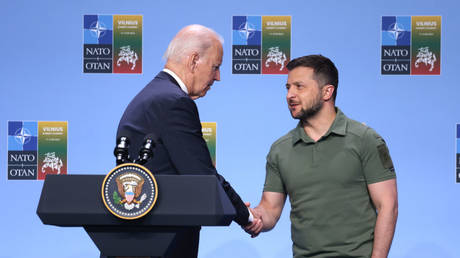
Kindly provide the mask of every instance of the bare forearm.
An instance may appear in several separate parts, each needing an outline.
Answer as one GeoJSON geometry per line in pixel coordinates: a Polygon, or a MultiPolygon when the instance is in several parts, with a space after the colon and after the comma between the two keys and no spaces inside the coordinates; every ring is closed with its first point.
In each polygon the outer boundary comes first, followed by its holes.
{"type": "Polygon", "coordinates": [[[276,224],[279,218],[274,212],[269,209],[268,209],[261,204],[259,206],[254,209],[259,213],[263,222],[263,226],[262,230],[263,232],[270,231],[276,224]]]}
{"type": "MultiPolygon", "coordinates": [[[[261,231],[269,231],[274,227],[281,215],[282,210],[286,199],[286,195],[282,193],[274,192],[264,192],[260,204],[255,208],[251,210],[255,218],[254,222],[244,228],[247,233],[251,234],[252,237],[256,237],[261,231]]],[[[250,203],[247,203],[248,208],[250,203]]]]}
{"type": "Polygon", "coordinates": [[[374,234],[374,241],[373,245],[372,258],[387,258],[394,234],[398,213],[397,206],[386,209],[388,210],[382,209],[378,214],[374,234]]]}

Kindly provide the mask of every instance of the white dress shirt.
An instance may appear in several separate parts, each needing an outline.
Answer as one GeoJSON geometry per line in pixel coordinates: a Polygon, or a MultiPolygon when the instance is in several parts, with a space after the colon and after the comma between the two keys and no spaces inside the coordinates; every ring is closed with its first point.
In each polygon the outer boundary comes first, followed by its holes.
{"type": "Polygon", "coordinates": [[[180,78],[172,71],[166,68],[164,68],[163,71],[167,73],[173,77],[178,83],[181,89],[188,95],[188,91],[186,86],[180,78]]]}

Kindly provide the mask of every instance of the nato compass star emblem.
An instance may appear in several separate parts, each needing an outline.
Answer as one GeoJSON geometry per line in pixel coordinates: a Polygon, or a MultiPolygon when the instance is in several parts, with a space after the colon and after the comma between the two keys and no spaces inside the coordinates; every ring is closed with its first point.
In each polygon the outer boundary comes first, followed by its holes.
{"type": "Polygon", "coordinates": [[[105,24],[99,21],[98,21],[91,23],[89,30],[90,30],[92,35],[99,39],[100,37],[104,36],[107,30],[109,30],[105,25],[105,24]]]}
{"type": "Polygon", "coordinates": [[[400,24],[396,23],[394,23],[390,25],[387,31],[391,36],[392,38],[396,40],[403,36],[405,32],[405,31],[404,27],[400,24]]]}
{"type": "Polygon", "coordinates": [[[28,143],[31,139],[32,134],[31,134],[29,130],[23,127],[20,127],[15,133],[15,139],[19,144],[23,145],[28,143]]]}
{"type": "Polygon", "coordinates": [[[246,39],[247,41],[250,37],[251,39],[254,35],[256,30],[253,25],[247,22],[246,22],[240,26],[238,31],[242,38],[246,39]]]}

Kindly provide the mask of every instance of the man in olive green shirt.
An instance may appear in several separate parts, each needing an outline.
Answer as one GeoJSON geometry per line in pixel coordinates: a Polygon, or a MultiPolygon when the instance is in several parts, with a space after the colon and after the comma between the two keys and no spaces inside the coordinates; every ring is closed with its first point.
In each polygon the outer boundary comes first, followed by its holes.
{"type": "Polygon", "coordinates": [[[261,202],[253,211],[255,216],[262,218],[244,229],[254,237],[262,231],[272,230],[279,218],[288,194],[291,202],[291,231],[294,257],[371,257],[376,258],[387,257],[393,236],[397,218],[397,198],[396,177],[388,149],[383,139],[372,129],[345,116],[335,105],[338,81],[338,73],[334,64],[327,58],[320,55],[312,55],[294,59],[288,64],[287,101],[292,117],[300,120],[298,126],[273,144],[267,157],[265,186],[261,202]]]}

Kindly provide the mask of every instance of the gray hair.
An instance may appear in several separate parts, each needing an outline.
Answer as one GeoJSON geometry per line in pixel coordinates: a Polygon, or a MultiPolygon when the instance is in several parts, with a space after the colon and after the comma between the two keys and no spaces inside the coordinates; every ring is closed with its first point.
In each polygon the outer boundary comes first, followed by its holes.
{"type": "Polygon", "coordinates": [[[189,25],[182,29],[171,41],[163,57],[166,61],[171,60],[178,62],[192,52],[197,51],[200,55],[204,55],[205,51],[210,48],[216,38],[222,45],[224,42],[222,36],[217,33],[213,30],[204,26],[200,25],[189,25]]]}

